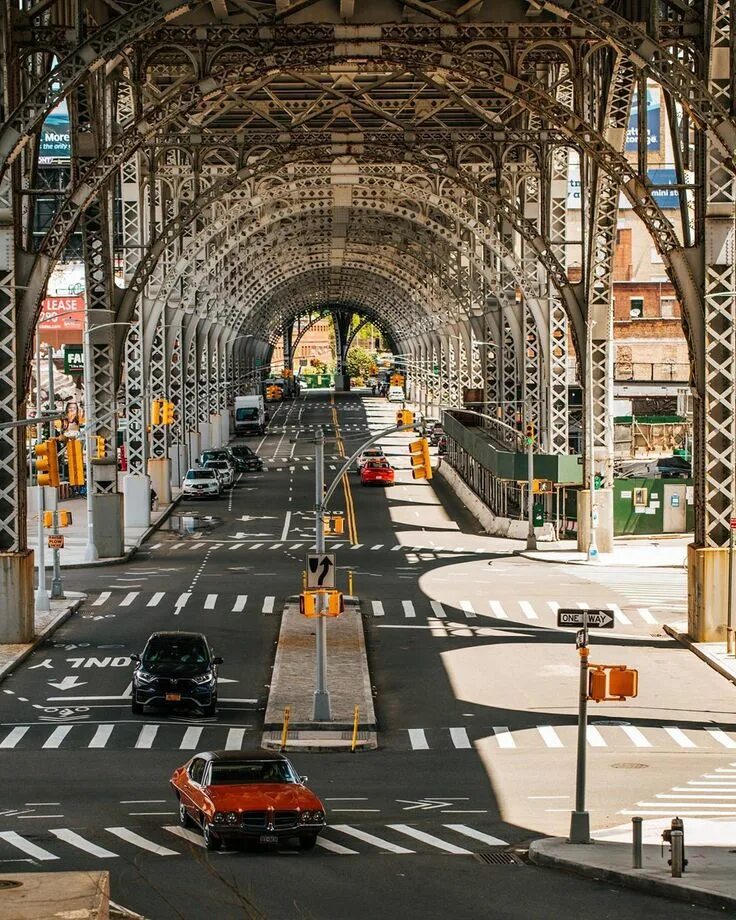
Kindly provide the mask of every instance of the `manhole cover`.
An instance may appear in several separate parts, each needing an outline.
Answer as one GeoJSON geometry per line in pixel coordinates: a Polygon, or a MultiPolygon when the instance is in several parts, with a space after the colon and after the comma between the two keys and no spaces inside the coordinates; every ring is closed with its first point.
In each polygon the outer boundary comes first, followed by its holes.
{"type": "Polygon", "coordinates": [[[482,851],[474,854],[475,858],[479,861],[486,864],[501,865],[523,865],[523,860],[511,852],[505,851],[482,851]]]}
{"type": "Polygon", "coordinates": [[[0,890],[14,889],[21,887],[23,883],[19,881],[15,880],[0,880],[0,890]]]}
{"type": "Polygon", "coordinates": [[[615,764],[611,764],[612,768],[621,769],[639,769],[648,768],[649,765],[642,763],[619,763],[615,764]]]}

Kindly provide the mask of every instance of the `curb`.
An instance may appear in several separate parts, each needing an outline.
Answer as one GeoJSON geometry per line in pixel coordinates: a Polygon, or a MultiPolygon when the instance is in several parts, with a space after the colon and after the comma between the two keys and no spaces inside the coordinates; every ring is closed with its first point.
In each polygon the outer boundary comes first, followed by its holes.
{"type": "Polygon", "coordinates": [[[538,851],[537,846],[547,840],[533,840],[529,847],[529,861],[540,867],[550,868],[601,881],[613,883],[649,894],[719,910],[732,911],[736,908],[736,898],[715,893],[699,887],[679,885],[674,884],[666,880],[643,875],[636,875],[618,870],[588,865],[538,851]]]}
{"type": "Polygon", "coordinates": [[[68,606],[39,633],[34,638],[15,658],[0,667],[0,681],[4,680],[11,673],[37,649],[52,633],[75,613],[82,605],[88,596],[84,593],[68,606]]]}
{"type": "Polygon", "coordinates": [[[123,555],[116,557],[107,557],[88,562],[80,562],[61,565],[62,570],[68,570],[97,567],[107,565],[123,564],[131,560],[137,553],[141,547],[161,526],[171,515],[183,496],[179,495],[170,502],[157,521],[151,525],[138,539],[135,545],[128,550],[123,555]]]}
{"type": "Polygon", "coordinates": [[[605,568],[609,566],[620,566],[624,568],[639,569],[653,568],[662,569],[672,569],[680,571],[683,569],[683,565],[647,565],[649,566],[628,565],[625,563],[617,563],[615,560],[610,563],[590,563],[586,560],[566,560],[550,558],[545,558],[538,556],[531,555],[529,551],[525,550],[517,550],[512,552],[512,555],[524,557],[536,562],[552,563],[560,565],[567,565],[588,566],[594,568],[605,568]]]}
{"type": "Polygon", "coordinates": [[[714,670],[730,682],[736,685],[736,677],[708,656],[698,647],[697,643],[693,642],[687,634],[681,633],[676,630],[667,624],[663,624],[662,628],[664,632],[684,647],[687,648],[714,670]]]}

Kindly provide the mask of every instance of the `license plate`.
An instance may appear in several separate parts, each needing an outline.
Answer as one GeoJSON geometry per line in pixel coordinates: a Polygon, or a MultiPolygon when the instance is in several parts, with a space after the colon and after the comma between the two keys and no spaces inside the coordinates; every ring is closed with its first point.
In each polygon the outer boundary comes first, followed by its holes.
{"type": "Polygon", "coordinates": [[[166,701],[172,702],[181,700],[181,693],[166,693],[165,697],[166,701]]]}
{"type": "Polygon", "coordinates": [[[279,839],[277,835],[261,835],[259,838],[259,844],[277,844],[279,839]]]}

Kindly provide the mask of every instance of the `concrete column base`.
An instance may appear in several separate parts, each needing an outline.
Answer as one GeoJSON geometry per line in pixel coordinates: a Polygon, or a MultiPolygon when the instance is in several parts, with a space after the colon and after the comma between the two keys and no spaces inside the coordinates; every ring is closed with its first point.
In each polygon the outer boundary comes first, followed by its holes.
{"type": "Polygon", "coordinates": [[[335,392],[346,392],[350,390],[350,379],[349,375],[335,373],[335,392]]]}
{"type": "Polygon", "coordinates": [[[23,644],[32,641],[34,634],[34,554],[31,549],[20,553],[0,553],[0,644],[23,644]]]}
{"type": "Polygon", "coordinates": [[[193,466],[197,464],[201,451],[201,437],[199,431],[190,430],[187,435],[189,458],[189,464],[193,466]]]}
{"type": "Polygon", "coordinates": [[[229,411],[224,411],[221,415],[221,441],[222,445],[228,445],[231,436],[230,429],[231,416],[229,411]]]}
{"type": "Polygon", "coordinates": [[[96,493],[92,504],[93,514],[94,540],[99,558],[113,558],[122,556],[125,550],[124,541],[123,516],[123,493],[96,493]]]}
{"type": "MultiPolygon", "coordinates": [[[[614,548],[613,503],[613,490],[609,489],[595,490],[595,501],[598,512],[598,523],[596,529],[596,545],[599,553],[612,553],[614,548]]],[[[590,535],[590,490],[582,490],[578,492],[577,513],[577,547],[580,552],[587,552],[590,535]]]]}
{"type": "MultiPolygon", "coordinates": [[[[688,635],[696,642],[725,642],[728,623],[728,547],[698,547],[691,543],[688,547],[688,635]]],[[[733,603],[736,607],[736,590],[733,595],[733,603]]]]}
{"type": "Polygon", "coordinates": [[[211,435],[209,422],[200,421],[199,426],[200,448],[200,453],[206,450],[211,446],[211,435]]]}
{"type": "Polygon", "coordinates": [[[148,462],[148,471],[151,481],[151,486],[158,496],[159,505],[165,505],[171,503],[171,476],[170,461],[168,457],[165,458],[151,458],[148,462]]]}
{"type": "Polygon", "coordinates": [[[124,526],[132,528],[148,528],[151,523],[151,481],[148,475],[142,474],[128,474],[123,477],[124,515],[124,526]]]}
{"type": "Polygon", "coordinates": [[[188,469],[188,452],[187,447],[184,443],[178,442],[171,445],[170,451],[171,467],[171,474],[170,481],[172,487],[177,486],[181,486],[182,481],[188,469]]]}
{"type": "Polygon", "coordinates": [[[218,448],[222,446],[221,436],[222,426],[221,417],[219,413],[210,414],[209,431],[209,446],[213,448],[218,448]]]}

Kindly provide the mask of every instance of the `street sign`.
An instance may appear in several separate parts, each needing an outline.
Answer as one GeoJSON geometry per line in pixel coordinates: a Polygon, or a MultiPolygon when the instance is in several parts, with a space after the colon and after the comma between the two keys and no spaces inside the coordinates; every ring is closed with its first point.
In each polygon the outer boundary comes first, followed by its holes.
{"type": "Polygon", "coordinates": [[[307,554],[307,588],[335,588],[335,568],[336,566],[334,554],[315,554],[307,554]]]}
{"type": "Polygon", "coordinates": [[[585,626],[585,619],[587,616],[587,625],[591,628],[613,628],[615,623],[613,615],[610,611],[599,609],[590,609],[586,610],[574,608],[560,608],[557,612],[557,627],[572,627],[577,628],[585,626]]]}
{"type": "Polygon", "coordinates": [[[731,519],[730,517],[730,527],[732,530],[736,530],[736,517],[732,517],[731,519]]]}
{"type": "Polygon", "coordinates": [[[58,534],[50,534],[48,537],[48,547],[52,549],[60,549],[64,547],[64,535],[58,534]]]}
{"type": "Polygon", "coordinates": [[[82,346],[74,345],[64,345],[64,371],[66,374],[83,373],[83,351],[82,346]]]}

